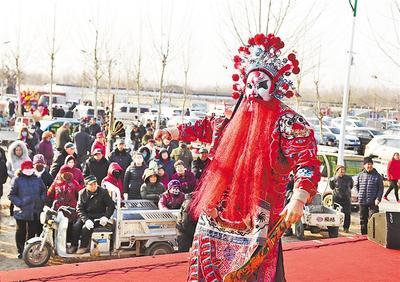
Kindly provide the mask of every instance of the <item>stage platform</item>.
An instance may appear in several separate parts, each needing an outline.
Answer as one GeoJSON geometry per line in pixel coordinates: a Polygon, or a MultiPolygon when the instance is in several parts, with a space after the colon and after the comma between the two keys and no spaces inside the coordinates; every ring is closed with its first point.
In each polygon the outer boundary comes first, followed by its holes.
{"type": "MultiPolygon", "coordinates": [[[[333,239],[329,239],[289,243],[283,244],[286,277],[288,281],[335,281],[348,282],[385,281],[400,281],[400,251],[387,249],[367,240],[365,236],[354,236],[333,239]]],[[[0,272],[0,281],[85,281],[108,282],[115,281],[122,282],[129,281],[140,282],[185,281],[186,276],[188,253],[175,254],[153,257],[144,257],[97,261],[74,264],[68,264],[38,268],[22,269],[0,272]]]]}

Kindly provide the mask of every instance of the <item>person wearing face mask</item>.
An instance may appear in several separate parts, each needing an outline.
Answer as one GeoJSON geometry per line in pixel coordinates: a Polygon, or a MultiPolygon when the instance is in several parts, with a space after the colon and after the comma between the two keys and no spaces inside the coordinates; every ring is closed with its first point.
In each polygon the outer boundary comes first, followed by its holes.
{"type": "Polygon", "coordinates": [[[174,163],[176,173],[170,178],[175,180],[179,180],[181,184],[181,189],[185,194],[193,192],[196,184],[196,179],[193,173],[185,167],[183,161],[180,160],[174,163]]]}
{"type": "Polygon", "coordinates": [[[133,161],[126,171],[124,177],[123,185],[124,189],[124,199],[126,200],[137,199],[141,199],[140,188],[143,183],[143,179],[142,179],[144,172],[147,167],[144,162],[144,158],[140,153],[136,153],[133,158],[133,161]]]}
{"type": "Polygon", "coordinates": [[[158,174],[156,170],[152,169],[146,169],[143,176],[143,180],[144,182],[140,188],[140,194],[142,199],[149,200],[153,201],[156,205],[158,205],[159,199],[161,194],[165,192],[165,188],[162,183],[160,183],[159,175],[158,174]]]}
{"type": "Polygon", "coordinates": [[[117,163],[116,162],[112,162],[109,167],[108,170],[107,176],[102,180],[101,186],[105,188],[105,183],[110,183],[118,188],[119,188],[121,195],[123,195],[123,170],[121,166],[117,163]]]}
{"type": "Polygon", "coordinates": [[[84,177],[86,177],[90,175],[94,175],[97,179],[98,185],[100,185],[102,180],[107,176],[108,170],[110,164],[108,160],[105,158],[101,149],[98,148],[93,151],[92,155],[86,162],[83,172],[84,177]]]}
{"type": "Polygon", "coordinates": [[[179,181],[177,180],[171,180],[167,185],[167,191],[162,194],[159,200],[158,205],[159,209],[161,210],[180,209],[182,204],[183,203],[185,199],[185,195],[181,190],[181,185],[179,181]]]}
{"type": "Polygon", "coordinates": [[[24,142],[28,149],[29,155],[31,158],[35,153],[35,143],[27,127],[25,126],[23,126],[20,131],[18,136],[18,140],[20,140],[24,142]]]}
{"type": "Polygon", "coordinates": [[[162,148],[159,152],[157,163],[158,165],[163,167],[165,171],[168,175],[170,178],[175,172],[174,164],[175,162],[169,158],[168,150],[164,148],[162,148]]]}
{"type": "Polygon", "coordinates": [[[348,234],[351,220],[351,190],[353,187],[353,178],[345,174],[345,167],[341,165],[338,165],[335,172],[335,176],[329,180],[329,185],[333,192],[333,200],[334,204],[338,204],[342,207],[342,211],[345,215],[343,227],[344,231],[348,234]]]}
{"type": "MultiPolygon", "coordinates": [[[[6,164],[7,170],[7,174],[10,179],[13,179],[16,175],[16,173],[20,167],[22,162],[27,161],[25,160],[30,160],[28,153],[28,150],[26,145],[23,141],[19,140],[17,140],[10,144],[10,145],[8,149],[8,156],[6,164]]],[[[11,203],[10,206],[10,216],[14,215],[13,214],[13,203],[11,203]]]]}
{"type": "Polygon", "coordinates": [[[14,217],[16,220],[17,225],[15,238],[18,252],[18,258],[21,258],[25,243],[26,240],[40,235],[42,228],[39,217],[40,213],[44,207],[46,196],[46,188],[42,180],[34,174],[34,169],[32,161],[26,160],[21,163],[20,169],[17,173],[17,176],[11,181],[11,190],[8,197],[15,207],[14,210],[14,217]]]}
{"type": "Polygon", "coordinates": [[[51,131],[44,131],[42,135],[42,139],[38,147],[38,154],[42,154],[44,157],[45,158],[47,167],[50,167],[52,163],[54,155],[53,147],[51,141],[53,135],[51,131]]]}
{"type": "Polygon", "coordinates": [[[33,164],[35,169],[35,173],[37,177],[41,178],[45,186],[47,190],[53,182],[53,179],[48,171],[47,172],[44,156],[40,154],[38,154],[33,157],[33,164]]]}
{"type": "MultiPolygon", "coordinates": [[[[68,165],[63,165],[60,170],[55,180],[47,191],[47,197],[46,202],[48,206],[52,206],[54,201],[57,201],[54,206],[56,210],[61,206],[65,206],[70,207],[75,209],[77,204],[78,194],[81,189],[79,184],[73,177],[73,171],[68,165]]],[[[67,232],[67,242],[70,242],[73,223],[77,220],[77,212],[70,210],[70,213],[62,211],[69,221],[67,232]]]]}
{"type": "Polygon", "coordinates": [[[209,143],[212,160],[202,174],[202,179],[192,202],[191,211],[199,221],[194,238],[189,268],[188,280],[202,281],[210,277],[220,280],[227,274],[243,266],[254,281],[285,281],[283,254],[279,236],[283,233],[277,232],[270,233],[276,243],[262,259],[256,261],[259,271],[250,272],[245,262],[250,258],[242,255],[248,250],[255,249],[260,241],[252,236],[256,233],[269,242],[268,231],[276,231],[277,223],[283,223],[278,227],[289,226],[299,220],[303,214],[304,206],[312,200],[317,191],[317,185],[320,179],[320,163],[317,157],[317,147],[313,129],[302,116],[283,103],[282,99],[294,97],[298,95],[290,76],[300,73],[299,63],[295,53],[286,52],[284,42],[273,34],[258,34],[244,42],[232,60],[235,72],[232,76],[232,96],[237,102],[232,113],[223,118],[207,117],[192,124],[182,124],[177,127],[158,130],[153,138],[209,143]],[[285,189],[292,171],[294,175],[294,185],[293,194],[288,204],[284,202],[285,189]],[[239,233],[252,238],[244,244],[238,244],[235,238],[239,233]],[[229,259],[219,256],[218,248],[230,249],[229,259]],[[257,220],[261,213],[269,215],[264,218],[261,226],[257,220]]]}
{"type": "Polygon", "coordinates": [[[81,169],[77,168],[76,165],[76,161],[74,157],[75,156],[70,155],[65,158],[65,162],[64,164],[68,166],[72,169],[73,178],[78,182],[81,188],[85,187],[84,186],[84,177],[82,172],[81,169]]]}
{"type": "Polygon", "coordinates": [[[193,156],[191,151],[187,148],[187,144],[183,141],[180,141],[179,143],[179,147],[173,150],[170,156],[175,162],[181,160],[186,168],[191,168],[191,167],[193,160],[193,156]]]}

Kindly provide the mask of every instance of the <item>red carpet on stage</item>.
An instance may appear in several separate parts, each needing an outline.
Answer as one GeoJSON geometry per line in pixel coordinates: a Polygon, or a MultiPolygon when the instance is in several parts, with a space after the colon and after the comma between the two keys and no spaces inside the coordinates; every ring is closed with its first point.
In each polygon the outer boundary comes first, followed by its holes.
{"type": "MultiPolygon", "coordinates": [[[[400,281],[400,251],[387,249],[367,240],[361,235],[347,238],[327,239],[319,241],[309,241],[283,244],[284,252],[285,270],[287,281],[347,281],[351,282],[366,281],[400,281]]],[[[127,281],[144,282],[155,281],[160,282],[185,281],[188,257],[187,253],[153,257],[144,257],[123,259],[107,260],[74,264],[68,264],[40,268],[22,269],[0,272],[0,282],[13,281],[105,281],[109,282],[114,281],[122,282],[127,281]]]]}

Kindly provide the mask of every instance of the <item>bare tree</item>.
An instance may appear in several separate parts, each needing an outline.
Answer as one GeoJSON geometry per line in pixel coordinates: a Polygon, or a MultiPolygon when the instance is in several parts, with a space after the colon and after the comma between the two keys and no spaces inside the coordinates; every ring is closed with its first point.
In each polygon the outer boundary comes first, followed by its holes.
{"type": "Polygon", "coordinates": [[[54,70],[55,52],[56,54],[55,47],[55,43],[56,39],[55,35],[56,31],[56,1],[54,4],[53,24],[52,41],[50,55],[51,64],[50,65],[50,82],[49,101],[49,114],[51,118],[53,115],[53,106],[52,108],[53,100],[53,88],[54,74],[54,70]]]}
{"type": "Polygon", "coordinates": [[[136,87],[137,105],[137,117],[139,118],[141,112],[140,109],[140,98],[141,80],[141,70],[142,58],[141,45],[139,48],[139,51],[137,59],[137,63],[135,67],[135,79],[136,87]]]}
{"type": "Polygon", "coordinates": [[[316,99],[317,105],[315,114],[319,121],[320,137],[322,141],[323,139],[323,119],[324,115],[321,108],[321,98],[319,90],[320,76],[320,55],[318,58],[317,68],[316,66],[316,72],[314,72],[314,82],[316,94],[316,99]]]}
{"type": "Polygon", "coordinates": [[[188,56],[188,51],[187,53],[183,55],[183,64],[184,70],[183,68],[184,78],[183,96],[182,113],[182,124],[185,113],[186,104],[188,96],[188,75],[190,67],[190,64],[188,56]]]}

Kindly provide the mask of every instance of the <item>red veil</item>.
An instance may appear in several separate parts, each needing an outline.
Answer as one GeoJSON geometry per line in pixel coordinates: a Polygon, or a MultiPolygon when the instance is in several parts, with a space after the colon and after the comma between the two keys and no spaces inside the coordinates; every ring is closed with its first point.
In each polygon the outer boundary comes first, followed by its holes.
{"type": "Polygon", "coordinates": [[[260,200],[266,198],[271,178],[271,164],[270,155],[271,151],[272,135],[277,118],[280,101],[274,98],[268,102],[258,99],[252,101],[244,100],[238,109],[236,113],[223,132],[221,139],[215,152],[213,161],[209,165],[202,178],[191,206],[191,210],[196,218],[202,212],[216,207],[226,193],[228,198],[224,211],[225,216],[231,221],[241,221],[249,214],[253,214],[260,200]]]}

